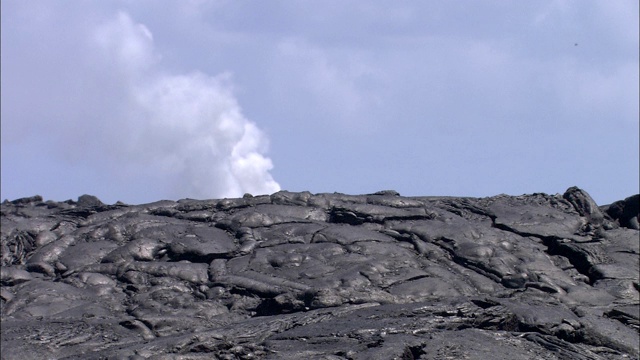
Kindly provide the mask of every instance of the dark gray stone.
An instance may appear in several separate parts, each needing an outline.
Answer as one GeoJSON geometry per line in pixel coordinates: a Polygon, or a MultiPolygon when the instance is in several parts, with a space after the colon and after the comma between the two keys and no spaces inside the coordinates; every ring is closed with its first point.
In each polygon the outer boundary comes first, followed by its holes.
{"type": "Polygon", "coordinates": [[[90,195],[85,194],[79,197],[77,202],[77,206],[82,207],[97,207],[104,206],[104,205],[97,197],[90,195]]]}
{"type": "Polygon", "coordinates": [[[412,359],[627,359],[639,357],[640,308],[638,195],[600,208],[585,191],[573,186],[562,195],[539,194],[482,198],[404,197],[390,190],[364,195],[294,193],[282,191],[269,196],[246,195],[239,199],[162,201],[140,205],[106,205],[93,196],[83,195],[77,201],[45,202],[38,196],[1,203],[1,346],[3,359],[412,359]]]}
{"type": "Polygon", "coordinates": [[[606,207],[606,212],[615,220],[620,224],[618,225],[636,230],[640,229],[639,221],[640,203],[640,194],[637,194],[616,202],[606,207]]]}

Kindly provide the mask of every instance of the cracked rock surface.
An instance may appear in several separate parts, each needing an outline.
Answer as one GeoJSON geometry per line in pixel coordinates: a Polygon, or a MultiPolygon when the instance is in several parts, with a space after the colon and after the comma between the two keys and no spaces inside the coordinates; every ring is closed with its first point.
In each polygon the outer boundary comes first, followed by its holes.
{"type": "Polygon", "coordinates": [[[77,201],[47,202],[38,196],[1,203],[1,359],[517,359],[636,359],[639,355],[639,195],[599,207],[586,192],[573,186],[562,195],[539,194],[482,198],[404,197],[390,190],[363,196],[282,192],[267,196],[250,196],[236,199],[161,201],[144,205],[104,204],[93,196],[83,195],[77,201]]]}

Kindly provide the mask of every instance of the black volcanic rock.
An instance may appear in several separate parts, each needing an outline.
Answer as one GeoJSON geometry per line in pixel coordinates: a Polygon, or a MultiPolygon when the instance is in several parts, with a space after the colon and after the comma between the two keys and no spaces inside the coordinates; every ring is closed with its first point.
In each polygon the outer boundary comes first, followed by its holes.
{"type": "Polygon", "coordinates": [[[140,205],[106,205],[94,196],[84,195],[76,201],[44,202],[40,195],[1,203],[1,359],[544,359],[638,359],[640,346],[638,195],[600,208],[583,189],[572,187],[562,195],[539,194],[482,198],[404,197],[391,190],[362,196],[281,192],[268,196],[245,196],[239,199],[162,201],[140,205]]]}
{"type": "Polygon", "coordinates": [[[640,219],[639,213],[640,211],[640,195],[636,194],[623,200],[618,201],[606,207],[606,211],[609,216],[615,220],[622,226],[638,230],[640,227],[639,223],[640,219]]]}

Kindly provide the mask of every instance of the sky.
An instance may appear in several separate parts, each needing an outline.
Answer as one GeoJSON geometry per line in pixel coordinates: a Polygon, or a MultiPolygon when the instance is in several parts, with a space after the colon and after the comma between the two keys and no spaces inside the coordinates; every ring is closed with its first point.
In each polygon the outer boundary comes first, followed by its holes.
{"type": "Polygon", "coordinates": [[[132,204],[187,198],[205,199],[270,194],[280,190],[357,194],[393,189],[405,196],[491,196],[500,194],[561,193],[573,185],[586,190],[601,206],[640,192],[639,167],[639,4],[637,0],[443,1],[321,1],[91,0],[2,0],[1,11],[1,198],[10,200],[39,194],[47,200],[62,201],[91,193],[106,203],[121,201],[132,204]]]}

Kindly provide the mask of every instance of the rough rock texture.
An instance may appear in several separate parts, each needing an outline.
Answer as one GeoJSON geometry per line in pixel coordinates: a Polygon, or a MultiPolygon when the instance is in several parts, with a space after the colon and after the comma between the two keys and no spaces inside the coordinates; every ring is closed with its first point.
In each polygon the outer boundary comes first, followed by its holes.
{"type": "Polygon", "coordinates": [[[494,196],[489,198],[403,197],[392,191],[360,196],[281,192],[268,196],[249,196],[238,199],[161,201],[142,205],[106,205],[93,196],[83,195],[77,201],[45,202],[38,195],[1,204],[1,359],[622,359],[639,358],[639,266],[638,195],[601,208],[581,189],[571,188],[563,195],[494,196]]]}

